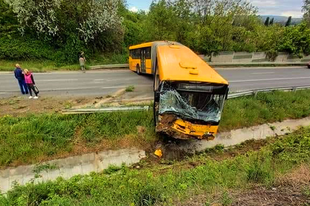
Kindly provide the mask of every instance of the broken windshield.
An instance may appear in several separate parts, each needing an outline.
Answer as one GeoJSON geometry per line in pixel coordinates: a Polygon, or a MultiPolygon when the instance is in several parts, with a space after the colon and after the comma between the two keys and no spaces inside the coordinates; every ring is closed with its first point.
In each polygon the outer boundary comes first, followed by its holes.
{"type": "MultiPolygon", "coordinates": [[[[184,89],[178,89],[180,84],[172,84],[164,83],[161,90],[160,95],[159,114],[169,113],[173,113],[179,116],[187,119],[196,120],[201,120],[207,122],[213,122],[218,123],[220,120],[225,98],[226,97],[227,85],[221,86],[222,88],[209,86],[207,90],[193,91],[188,91],[184,89]]],[[[207,86],[195,86],[195,88],[207,88],[207,86]]],[[[187,88],[191,88],[189,83],[187,88]]]]}

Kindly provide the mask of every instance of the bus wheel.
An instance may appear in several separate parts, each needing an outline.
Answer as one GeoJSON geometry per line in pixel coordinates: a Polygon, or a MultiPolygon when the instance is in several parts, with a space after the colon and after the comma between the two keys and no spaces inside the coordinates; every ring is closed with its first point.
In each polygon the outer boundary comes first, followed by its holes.
{"type": "Polygon", "coordinates": [[[136,68],[136,72],[139,76],[141,74],[140,69],[140,67],[137,63],[136,68]]]}

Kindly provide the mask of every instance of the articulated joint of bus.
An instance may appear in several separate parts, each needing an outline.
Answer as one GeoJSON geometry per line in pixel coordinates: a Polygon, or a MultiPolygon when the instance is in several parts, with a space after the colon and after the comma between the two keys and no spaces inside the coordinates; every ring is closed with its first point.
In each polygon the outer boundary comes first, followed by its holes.
{"type": "Polygon", "coordinates": [[[157,111],[156,131],[165,133],[177,139],[202,139],[213,140],[217,132],[219,123],[220,121],[225,99],[227,98],[228,89],[228,85],[218,84],[213,84],[190,82],[192,83],[180,82],[163,82],[160,86],[159,90],[155,99],[155,111],[157,111]]]}

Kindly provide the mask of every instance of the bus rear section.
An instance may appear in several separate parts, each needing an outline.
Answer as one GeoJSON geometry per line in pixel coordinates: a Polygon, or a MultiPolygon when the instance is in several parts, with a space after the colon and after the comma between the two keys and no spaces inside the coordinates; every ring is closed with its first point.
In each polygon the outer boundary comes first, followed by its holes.
{"type": "Polygon", "coordinates": [[[150,42],[141,44],[137,45],[134,45],[129,47],[129,69],[137,73],[138,74],[152,74],[151,65],[152,64],[151,59],[151,50],[153,42],[150,42]]]}
{"type": "Polygon", "coordinates": [[[228,82],[224,79],[213,69],[205,62],[188,48],[182,45],[176,46],[166,45],[157,48],[157,68],[155,69],[154,84],[154,117],[157,132],[164,133],[176,139],[205,139],[210,140],[214,139],[218,129],[225,101],[228,94],[228,82]]]}

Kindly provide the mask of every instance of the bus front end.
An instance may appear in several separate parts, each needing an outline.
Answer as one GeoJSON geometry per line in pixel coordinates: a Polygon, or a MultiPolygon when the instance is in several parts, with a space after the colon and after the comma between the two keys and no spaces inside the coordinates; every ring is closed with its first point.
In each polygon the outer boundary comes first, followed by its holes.
{"type": "Polygon", "coordinates": [[[220,121],[224,103],[227,98],[228,90],[228,85],[226,84],[203,83],[199,82],[175,82],[163,81],[155,95],[155,115],[156,131],[159,132],[165,133],[170,136],[177,139],[202,139],[213,140],[217,132],[220,121]]]}

